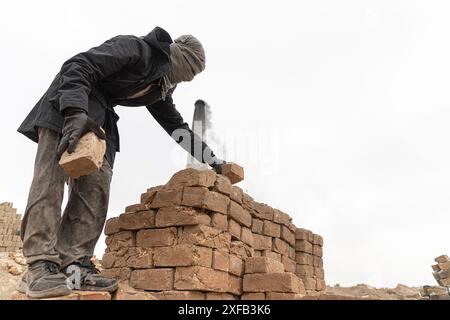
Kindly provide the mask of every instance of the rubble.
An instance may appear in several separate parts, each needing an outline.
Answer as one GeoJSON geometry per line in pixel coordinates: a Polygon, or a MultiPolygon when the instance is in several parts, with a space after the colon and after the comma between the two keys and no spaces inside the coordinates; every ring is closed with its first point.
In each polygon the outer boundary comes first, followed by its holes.
{"type": "Polygon", "coordinates": [[[237,164],[230,164],[226,175],[218,175],[212,170],[198,170],[190,168],[175,173],[166,185],[149,188],[140,196],[140,202],[126,207],[124,213],[107,221],[105,229],[107,247],[102,260],[103,274],[117,278],[130,293],[113,295],[112,299],[219,299],[299,299],[308,294],[316,295],[325,289],[322,255],[323,238],[310,231],[296,228],[289,215],[266,204],[257,202],[233,183],[244,177],[237,164]]]}

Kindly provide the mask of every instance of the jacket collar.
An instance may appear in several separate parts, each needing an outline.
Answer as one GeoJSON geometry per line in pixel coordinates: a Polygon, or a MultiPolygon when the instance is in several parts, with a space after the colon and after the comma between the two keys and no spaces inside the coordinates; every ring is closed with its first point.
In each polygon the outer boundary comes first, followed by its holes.
{"type": "Polygon", "coordinates": [[[160,27],[155,27],[150,33],[143,37],[142,38],[144,41],[152,47],[157,49],[159,51],[168,59],[170,58],[170,45],[173,41],[170,35],[167,31],[160,27]]]}

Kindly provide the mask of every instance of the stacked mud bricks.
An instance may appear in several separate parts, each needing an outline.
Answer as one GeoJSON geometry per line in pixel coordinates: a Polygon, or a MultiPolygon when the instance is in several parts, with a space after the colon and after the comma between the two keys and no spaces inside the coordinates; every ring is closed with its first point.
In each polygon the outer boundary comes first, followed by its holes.
{"type": "Polygon", "coordinates": [[[12,252],[22,248],[22,243],[20,237],[21,214],[17,214],[16,208],[13,208],[13,203],[5,202],[0,204],[0,252],[12,252]]]}
{"type": "Polygon", "coordinates": [[[439,285],[445,287],[449,287],[450,289],[450,260],[448,256],[446,255],[442,255],[434,259],[436,263],[436,264],[432,265],[433,273],[434,278],[435,278],[439,285]]]}
{"type": "MultiPolygon", "coordinates": [[[[102,259],[103,273],[128,283],[132,288],[149,292],[158,299],[297,299],[307,294],[315,294],[324,289],[322,254],[322,238],[306,230],[296,228],[288,214],[262,203],[257,202],[240,188],[233,185],[226,176],[218,175],[213,170],[198,170],[190,168],[177,172],[166,185],[153,187],[141,195],[140,203],[128,206],[123,214],[108,220],[105,227],[107,249],[102,259]]],[[[233,182],[240,180],[231,178],[233,182]]]]}

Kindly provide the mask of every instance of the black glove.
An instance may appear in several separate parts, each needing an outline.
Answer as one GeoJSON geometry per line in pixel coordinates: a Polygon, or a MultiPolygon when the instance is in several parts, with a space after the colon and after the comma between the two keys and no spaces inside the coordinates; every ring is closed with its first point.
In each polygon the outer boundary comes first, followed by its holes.
{"type": "Polygon", "coordinates": [[[215,160],[215,162],[214,163],[210,165],[214,171],[218,174],[221,174],[222,172],[222,165],[227,163],[226,161],[222,160],[215,160]]]}
{"type": "Polygon", "coordinates": [[[94,132],[100,139],[106,139],[105,133],[101,129],[99,125],[86,114],[84,110],[76,108],[68,108],[64,113],[65,120],[64,121],[64,126],[62,132],[63,134],[61,140],[57,149],[57,155],[58,161],[66,149],[69,153],[73,153],[79,140],[84,134],[90,131],[94,132]]]}

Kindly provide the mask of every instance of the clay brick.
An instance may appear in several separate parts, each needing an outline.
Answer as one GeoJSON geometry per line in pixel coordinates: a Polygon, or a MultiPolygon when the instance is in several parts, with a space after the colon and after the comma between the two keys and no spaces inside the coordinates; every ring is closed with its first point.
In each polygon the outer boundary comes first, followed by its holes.
{"type": "Polygon", "coordinates": [[[272,221],[274,216],[274,212],[273,208],[272,208],[266,204],[262,203],[259,203],[254,201],[253,203],[253,207],[254,211],[252,213],[258,218],[272,221]]]}
{"type": "Polygon", "coordinates": [[[121,214],[119,217],[119,225],[120,229],[125,230],[133,230],[149,228],[155,227],[155,211],[147,210],[145,211],[141,211],[121,214]]]}
{"type": "Polygon", "coordinates": [[[140,230],[137,234],[136,245],[140,247],[157,247],[170,246],[175,244],[176,240],[177,233],[177,229],[173,227],[168,228],[140,230]]]}
{"type": "Polygon", "coordinates": [[[313,265],[316,267],[323,268],[323,259],[321,257],[315,256],[313,258],[313,265]]]}
{"type": "Polygon", "coordinates": [[[277,237],[279,238],[281,232],[280,225],[272,222],[268,220],[264,220],[263,227],[263,234],[268,236],[277,237]]]}
{"type": "Polygon", "coordinates": [[[228,293],[223,293],[207,292],[206,295],[206,300],[239,300],[235,295],[228,293]]]}
{"type": "Polygon", "coordinates": [[[301,228],[296,228],[295,233],[295,238],[298,240],[305,240],[309,241],[310,237],[313,237],[311,231],[301,228]]]}
{"type": "Polygon", "coordinates": [[[230,246],[230,253],[233,254],[237,255],[244,259],[250,257],[254,255],[254,249],[249,246],[241,241],[237,240],[232,240],[230,246]]]}
{"type": "Polygon", "coordinates": [[[314,258],[311,254],[299,252],[297,252],[295,259],[298,264],[303,265],[313,265],[314,263],[314,258]]]}
{"type": "Polygon", "coordinates": [[[323,250],[321,246],[317,245],[313,245],[313,255],[315,256],[322,257],[323,255],[323,250]]]}
{"type": "Polygon", "coordinates": [[[295,274],[299,276],[303,276],[312,277],[314,274],[314,267],[309,265],[301,265],[297,264],[295,274]]]}
{"type": "Polygon", "coordinates": [[[265,293],[255,293],[251,292],[253,293],[245,293],[241,296],[241,300],[265,300],[265,293]]]}
{"type": "Polygon", "coordinates": [[[274,252],[270,250],[263,250],[262,252],[262,256],[271,258],[272,259],[276,260],[280,262],[282,261],[282,257],[281,254],[274,252]]]}
{"type": "Polygon", "coordinates": [[[244,227],[241,228],[241,233],[240,237],[241,241],[247,244],[252,247],[254,246],[254,239],[252,231],[248,228],[244,227]]]}
{"type": "Polygon", "coordinates": [[[228,226],[227,215],[215,212],[213,212],[210,214],[211,220],[211,226],[218,229],[225,231],[229,230],[228,229],[228,226]]]}
{"type": "Polygon", "coordinates": [[[205,300],[205,296],[206,297],[204,292],[194,291],[187,291],[172,290],[168,291],[157,292],[151,293],[159,300],[205,300]]]}
{"type": "Polygon", "coordinates": [[[104,156],[106,149],[106,143],[104,139],[100,139],[92,132],[88,132],[81,137],[78,142],[74,151],[69,154],[66,150],[62,155],[59,164],[63,169],[72,179],[76,179],[82,176],[88,175],[99,170],[102,165],[104,156]]]}
{"type": "Polygon", "coordinates": [[[228,206],[230,199],[226,196],[218,192],[210,191],[206,188],[202,187],[185,187],[183,193],[182,204],[186,206],[190,206],[198,208],[203,208],[224,214],[227,214],[228,206]]]}
{"type": "Polygon", "coordinates": [[[282,211],[277,209],[273,209],[273,215],[274,213],[273,220],[274,222],[280,224],[285,225],[283,226],[288,227],[292,220],[290,216],[282,211]]]}
{"type": "Polygon", "coordinates": [[[131,247],[135,246],[135,236],[133,232],[131,231],[122,231],[109,236],[108,236],[105,240],[107,246],[110,251],[116,251],[124,247],[131,247]]]}
{"type": "Polygon", "coordinates": [[[157,267],[165,267],[188,266],[193,266],[197,265],[207,267],[211,267],[212,263],[212,249],[193,245],[185,244],[174,245],[176,246],[166,247],[160,247],[154,248],[154,265],[157,267]]]}
{"type": "Polygon", "coordinates": [[[229,274],[228,277],[228,287],[227,292],[231,293],[235,295],[241,295],[242,293],[242,278],[240,277],[229,274]]]}
{"type": "Polygon", "coordinates": [[[270,237],[265,236],[256,234],[253,234],[254,239],[254,243],[253,248],[256,250],[271,250],[272,246],[272,238],[270,237]]]}
{"type": "Polygon", "coordinates": [[[150,203],[149,208],[155,209],[164,207],[177,206],[181,205],[183,190],[184,189],[178,188],[176,189],[160,190],[156,192],[156,194],[152,202],[150,203]]]}
{"type": "Polygon", "coordinates": [[[154,269],[136,270],[132,271],[130,281],[130,286],[137,289],[152,290],[172,290],[174,282],[174,270],[171,268],[157,268],[159,269],[154,269]]]}
{"type": "Polygon", "coordinates": [[[238,256],[234,255],[229,255],[229,273],[238,276],[242,276],[244,273],[244,262],[242,258],[238,256]]]}
{"type": "Polygon", "coordinates": [[[228,211],[228,215],[234,219],[242,225],[246,227],[250,227],[252,223],[252,217],[250,213],[239,205],[239,204],[233,201],[230,201],[228,211]]]}
{"type": "Polygon", "coordinates": [[[314,245],[318,245],[322,247],[323,245],[323,239],[320,235],[316,234],[313,234],[313,243],[314,245]]]}
{"type": "Polygon", "coordinates": [[[304,288],[307,290],[315,290],[316,288],[316,280],[313,278],[305,276],[301,276],[303,277],[300,277],[304,285],[304,288]]]}
{"type": "Polygon", "coordinates": [[[296,269],[296,262],[288,257],[287,255],[282,255],[282,263],[284,266],[285,271],[288,272],[295,273],[296,269]]]}
{"type": "Polygon", "coordinates": [[[320,279],[324,279],[324,271],[323,269],[318,267],[314,267],[314,276],[315,276],[320,279]]]}
{"type": "Polygon", "coordinates": [[[155,197],[156,196],[156,192],[163,189],[164,186],[160,185],[161,186],[157,186],[149,188],[148,188],[146,192],[141,194],[140,201],[140,203],[144,205],[147,208],[151,203],[155,197]]]}
{"type": "Polygon", "coordinates": [[[296,254],[295,247],[289,247],[289,258],[295,260],[296,254]]]}
{"type": "Polygon", "coordinates": [[[175,206],[173,207],[167,207],[161,208],[157,211],[155,223],[157,227],[179,226],[190,225],[195,225],[202,224],[209,225],[212,219],[206,214],[202,212],[198,212],[196,209],[187,207],[179,206],[175,206]]]}
{"type": "Polygon", "coordinates": [[[125,268],[117,268],[105,269],[101,271],[101,274],[106,277],[114,278],[121,281],[125,281],[129,279],[130,279],[131,273],[131,268],[125,268]]]}
{"type": "Polygon", "coordinates": [[[450,261],[448,256],[446,255],[442,255],[434,259],[435,262],[439,264],[440,263],[444,263],[450,261]]]}
{"type": "Polygon", "coordinates": [[[101,261],[102,265],[103,268],[106,269],[112,268],[114,267],[115,259],[115,253],[113,252],[106,252],[108,253],[104,253],[101,261]]]}
{"type": "Polygon", "coordinates": [[[211,170],[197,170],[192,168],[188,168],[180,171],[174,174],[164,188],[172,188],[182,186],[195,186],[212,187],[214,184],[216,179],[216,175],[215,171],[211,170]]]}
{"type": "Polygon", "coordinates": [[[235,239],[240,239],[241,233],[241,225],[233,219],[228,219],[228,231],[234,240],[235,239]]]}
{"type": "Polygon", "coordinates": [[[295,293],[291,293],[271,292],[267,292],[266,295],[266,300],[301,300],[301,299],[303,296],[303,294],[295,293]]]}
{"type": "Polygon", "coordinates": [[[440,281],[442,286],[446,286],[446,287],[450,286],[450,278],[444,278],[446,279],[441,279],[440,281]]]}
{"type": "Polygon", "coordinates": [[[300,293],[301,289],[301,282],[297,276],[292,273],[283,272],[285,273],[261,273],[245,274],[243,279],[243,290],[246,292],[269,292],[300,293]]]}
{"type": "Polygon", "coordinates": [[[240,166],[234,163],[227,163],[222,165],[222,175],[223,175],[229,178],[231,183],[234,184],[239,182],[243,180],[244,178],[244,172],[243,167],[240,166]]]}
{"type": "Polygon", "coordinates": [[[445,270],[450,269],[450,261],[449,261],[442,263],[438,263],[438,265],[441,270],[445,270]]]}
{"type": "Polygon", "coordinates": [[[439,265],[437,264],[435,265],[430,266],[432,267],[433,271],[437,271],[435,272],[440,271],[439,265]]]}
{"type": "Polygon", "coordinates": [[[175,273],[175,279],[174,286],[176,290],[199,290],[203,291],[224,292],[228,292],[228,274],[229,273],[199,266],[191,266],[189,267],[177,267],[175,273]]]}
{"type": "Polygon", "coordinates": [[[286,241],[292,246],[295,246],[295,233],[293,232],[287,227],[283,225],[281,225],[281,238],[286,241]]]}
{"type": "Polygon", "coordinates": [[[253,218],[252,221],[252,226],[251,228],[253,233],[262,234],[263,226],[263,220],[257,219],[258,218],[253,218]]]}
{"type": "Polygon", "coordinates": [[[309,242],[305,240],[296,240],[296,244],[295,247],[296,251],[298,251],[311,254],[313,253],[313,245],[309,242]]]}
{"type": "Polygon", "coordinates": [[[284,255],[288,255],[289,253],[289,249],[290,247],[288,243],[283,240],[279,238],[273,238],[272,243],[272,250],[276,252],[284,255]]]}
{"type": "Polygon", "coordinates": [[[120,231],[119,223],[119,219],[118,217],[115,217],[108,219],[106,222],[104,230],[105,235],[111,235],[120,231]]]}
{"type": "Polygon", "coordinates": [[[232,185],[228,177],[221,175],[217,175],[215,183],[213,188],[211,189],[213,190],[226,195],[229,197],[232,191],[232,185]]]}
{"type": "Polygon", "coordinates": [[[316,290],[319,291],[325,291],[326,289],[326,285],[325,281],[321,279],[317,279],[316,282],[316,290]]]}
{"type": "Polygon", "coordinates": [[[125,208],[125,213],[132,213],[140,211],[144,211],[148,209],[143,205],[144,204],[139,203],[137,204],[130,205],[125,208]]]}
{"type": "Polygon", "coordinates": [[[151,294],[147,292],[141,291],[136,290],[132,288],[127,284],[124,282],[120,282],[122,283],[119,283],[117,291],[115,292],[113,296],[113,300],[157,300],[157,298],[151,294]]]}
{"type": "Polygon", "coordinates": [[[230,249],[231,235],[227,232],[203,225],[197,225],[195,226],[188,226],[184,227],[181,235],[178,240],[178,243],[194,244],[211,248],[226,249],[230,249]]]}
{"type": "Polygon", "coordinates": [[[236,186],[232,186],[230,197],[231,199],[232,200],[240,204],[244,203],[243,202],[243,191],[240,187],[236,186]]]}
{"type": "Polygon", "coordinates": [[[248,210],[252,212],[254,211],[254,207],[255,203],[252,197],[249,195],[245,193],[243,193],[242,203],[244,208],[245,207],[248,210]]]}
{"type": "Polygon", "coordinates": [[[245,260],[245,274],[252,273],[280,273],[284,272],[284,267],[282,263],[267,257],[250,257],[245,260]]]}
{"type": "Polygon", "coordinates": [[[118,262],[123,261],[123,265],[118,265],[120,266],[129,267],[135,269],[153,268],[153,253],[151,249],[148,248],[132,247],[131,246],[123,256],[124,257],[116,258],[118,262]]]}
{"type": "Polygon", "coordinates": [[[213,252],[212,265],[213,269],[224,271],[228,272],[229,270],[230,262],[229,255],[228,251],[220,250],[214,250],[213,252]]]}

